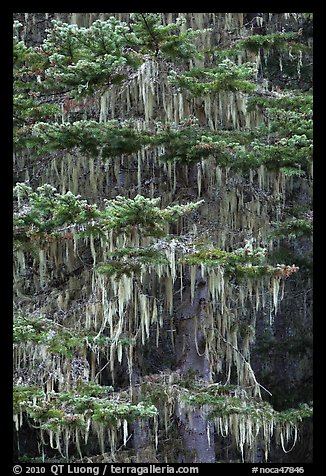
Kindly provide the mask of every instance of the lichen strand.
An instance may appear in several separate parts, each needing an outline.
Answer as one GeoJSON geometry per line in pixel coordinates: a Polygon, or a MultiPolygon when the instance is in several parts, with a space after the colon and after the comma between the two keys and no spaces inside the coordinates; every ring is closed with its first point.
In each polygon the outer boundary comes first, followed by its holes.
{"type": "Polygon", "coordinates": [[[253,282],[250,278],[240,284],[231,282],[225,275],[225,269],[221,266],[211,269],[201,265],[203,276],[208,281],[209,297],[206,307],[207,319],[201,329],[205,337],[206,347],[205,352],[209,356],[214,373],[218,376],[223,368],[227,372],[226,384],[230,383],[231,372],[234,365],[236,369],[238,385],[249,387],[253,396],[261,396],[260,388],[250,365],[250,347],[255,340],[256,314],[261,306],[270,308],[270,317],[276,312],[279,298],[279,278],[264,276],[253,282]],[[273,286],[273,301],[271,301],[269,290],[273,286]],[[221,359],[221,355],[225,355],[225,362],[221,359]],[[256,305],[252,306],[253,301],[256,305]]]}
{"type": "Polygon", "coordinates": [[[142,385],[141,394],[145,397],[147,402],[155,404],[161,414],[165,415],[160,428],[168,435],[168,421],[178,416],[186,419],[191,429],[196,424],[193,418],[199,410],[206,418],[208,426],[213,421],[215,428],[215,438],[223,439],[230,435],[241,455],[242,462],[253,462],[258,444],[263,446],[265,461],[268,461],[271,441],[274,437],[285,452],[292,450],[299,436],[298,427],[302,419],[312,415],[312,408],[307,405],[294,409],[277,412],[266,402],[250,397],[246,387],[226,384],[208,384],[202,381],[197,382],[191,378],[187,380],[176,373],[163,373],[145,378],[142,385]]]}
{"type": "MultiPolygon", "coordinates": [[[[111,375],[114,383],[116,365],[121,364],[124,355],[128,363],[129,378],[132,379],[133,365],[133,355],[137,346],[143,346],[149,338],[152,325],[158,334],[155,341],[159,341],[159,330],[163,323],[162,315],[158,316],[158,307],[163,295],[164,308],[172,315],[174,304],[174,284],[178,278],[178,271],[186,274],[187,266],[176,268],[178,241],[170,240],[162,244],[166,258],[166,264],[146,265],[139,273],[123,270],[120,275],[115,267],[108,273],[99,266],[84,276],[81,292],[85,296],[82,315],[79,309],[70,310],[72,316],[66,320],[73,323],[73,332],[86,330],[85,338],[70,342],[72,330],[64,330],[52,321],[45,323],[44,339],[37,339],[32,335],[19,341],[15,346],[15,365],[18,370],[17,381],[20,382],[19,370],[29,367],[32,372],[29,377],[34,385],[44,385],[49,396],[55,389],[68,391],[81,382],[97,379],[101,356],[110,362],[111,375]],[[87,359],[88,350],[92,350],[92,357],[87,359]]],[[[200,263],[202,277],[207,280],[209,296],[203,310],[205,319],[196,319],[197,333],[201,331],[206,342],[204,352],[209,358],[213,373],[217,376],[224,370],[226,377],[225,383],[230,384],[232,369],[236,368],[237,384],[248,388],[248,395],[261,398],[261,387],[255,377],[250,365],[250,347],[255,338],[256,311],[260,309],[260,305],[269,307],[271,313],[277,312],[280,277],[268,273],[252,280],[246,280],[239,285],[231,281],[224,263],[215,267],[200,263]]],[[[106,257],[116,249],[128,250],[132,243],[139,243],[139,238],[123,235],[101,243],[97,241],[97,260],[106,257]]],[[[58,259],[58,250],[63,247],[62,254],[67,255],[67,246],[74,247],[73,243],[69,242],[53,245],[41,255],[38,268],[47,266],[52,270],[60,267],[63,259],[58,259]]],[[[242,453],[245,443],[252,443],[252,426],[246,427],[242,418],[240,434],[234,438],[242,453]]],[[[89,237],[82,239],[82,244],[89,249],[90,258],[95,261],[95,245],[89,237]]],[[[57,302],[61,310],[69,309],[69,294],[64,296],[58,292],[57,302]]],[[[192,301],[195,293],[197,265],[190,265],[192,301]]],[[[68,433],[78,448],[80,432],[64,429],[66,437],[68,433]]],[[[103,426],[94,427],[101,447],[104,452],[103,426]]],[[[23,272],[25,264],[22,252],[17,251],[17,269],[23,272]]],[[[205,253],[216,259],[224,259],[228,254],[220,250],[205,253]]],[[[188,259],[202,259],[200,252],[198,256],[190,254],[188,259]]],[[[117,441],[117,434],[110,434],[110,441],[117,441]]],[[[76,279],[71,286],[75,290],[79,283],[76,279]]],[[[47,276],[45,267],[40,276],[47,276]]],[[[51,441],[54,433],[49,433],[51,441]]],[[[70,268],[74,268],[75,264],[71,263],[70,268]]]]}
{"type": "Polygon", "coordinates": [[[74,392],[43,392],[36,387],[28,386],[18,386],[14,388],[14,419],[17,433],[23,424],[25,417],[30,418],[40,429],[42,445],[48,445],[69,462],[71,457],[70,450],[76,449],[82,461],[83,455],[81,449],[81,444],[86,445],[90,435],[96,436],[102,454],[109,450],[113,461],[115,460],[115,454],[120,445],[126,445],[129,433],[129,426],[133,421],[145,418],[155,419],[157,412],[155,406],[140,402],[134,404],[128,401],[125,394],[114,394],[111,387],[105,387],[90,383],[79,383],[74,392]]]}
{"type": "MultiPolygon", "coordinates": [[[[57,138],[58,149],[39,154],[38,147],[18,148],[14,155],[15,179],[35,187],[50,183],[61,193],[79,194],[102,209],[107,199],[123,196],[161,197],[162,208],[203,198],[205,202],[189,217],[184,216],[164,228],[168,239],[154,239],[141,233],[136,225],[129,231],[110,229],[98,235],[95,228],[87,234],[85,228],[63,225],[59,234],[28,229],[28,236],[15,243],[14,266],[15,313],[14,324],[14,424],[19,438],[22,427],[32,424],[39,432],[40,454],[47,458],[49,446],[64,460],[83,460],[85,445],[95,445],[102,461],[140,462],[141,454],[151,462],[177,462],[178,428],[182,419],[193,430],[198,414],[205,424],[209,443],[214,425],[216,447],[230,435],[243,463],[254,461],[257,445],[262,446],[267,461],[273,436],[285,452],[290,451],[300,436],[300,420],[311,415],[311,408],[276,412],[261,398],[267,390],[256,379],[251,366],[251,350],[256,338],[256,319],[265,319],[261,326],[272,327],[286,289],[285,278],[297,271],[296,265],[268,265],[255,254],[260,245],[272,252],[288,234],[311,233],[311,221],[295,220],[283,221],[298,196],[310,201],[312,176],[310,132],[311,96],[279,89],[278,78],[291,86],[291,77],[295,75],[294,88],[302,83],[307,91],[310,86],[306,65],[309,52],[296,32],[278,33],[282,25],[297,30],[308,14],[264,14],[249,21],[243,13],[162,13],[162,25],[184,18],[180,31],[190,28],[202,30],[197,48],[206,50],[202,56],[175,63],[148,49],[137,67],[120,65],[117,71],[129,77],[115,83],[106,77],[92,97],[74,101],[68,94],[58,95],[61,107],[55,114],[54,136],[62,126],[82,129],[91,118],[93,132],[114,126],[119,133],[129,130],[136,139],[128,148],[129,135],[113,147],[114,133],[108,141],[89,147],[75,141],[67,150],[57,138]],[[166,346],[174,352],[178,305],[193,305],[198,301],[199,273],[202,286],[207,286],[207,298],[199,301],[198,312],[189,317],[193,321],[195,353],[210,363],[213,381],[207,382],[194,375],[164,370],[164,364],[145,355],[152,342],[151,357],[157,352],[159,360],[166,346]],[[253,98],[246,92],[218,89],[214,93],[197,96],[170,81],[171,74],[220,64],[228,50],[237,67],[250,60],[257,87],[253,98]],[[180,148],[177,139],[188,123],[194,136],[190,146],[181,134],[180,148]],[[121,388],[129,380],[129,389],[117,391],[101,384],[107,379],[121,388]],[[159,138],[170,131],[177,133],[171,147],[159,138]],[[146,434],[146,447],[137,449],[136,432],[146,434]],[[258,261],[241,261],[246,248],[258,261]],[[131,437],[136,457],[125,446],[131,437]],[[273,117],[273,108],[279,108],[281,118],[273,117]],[[243,49],[232,50],[241,46],[234,38],[243,38],[243,49]],[[288,52],[281,47],[294,39],[288,52]],[[159,373],[146,376],[149,366],[159,373]],[[277,75],[277,87],[274,91],[273,75],[277,75]],[[248,246],[235,254],[246,240],[248,246]],[[295,158],[286,155],[288,150],[295,152],[295,158]],[[258,34],[265,27],[268,34],[258,34]]],[[[130,14],[75,13],[69,14],[46,14],[46,25],[51,17],[87,28],[97,19],[105,20],[111,16],[129,22],[130,14]]],[[[26,14],[20,38],[40,42],[35,26],[43,24],[34,13],[26,14]]],[[[18,215],[24,218],[24,201],[17,195],[18,215]]],[[[45,134],[44,147],[45,152],[52,139],[45,134]]],[[[30,140],[36,139],[32,116],[30,140]]],[[[42,127],[52,126],[50,115],[42,127]]]]}
{"type": "MultiPolygon", "coordinates": [[[[258,241],[266,241],[270,232],[270,217],[276,222],[281,221],[286,204],[286,196],[291,195],[299,182],[292,177],[288,177],[282,173],[269,170],[263,165],[256,169],[251,170],[248,175],[239,173],[226,168],[219,168],[216,158],[203,159],[196,167],[197,171],[196,176],[198,198],[204,193],[218,208],[219,227],[215,230],[212,226],[212,237],[221,248],[234,245],[239,238],[238,230],[242,230],[241,237],[255,236],[258,241]],[[216,182],[213,175],[210,171],[216,167],[216,182]]],[[[146,190],[152,196],[159,195],[163,197],[162,206],[168,205],[174,199],[176,192],[176,183],[186,177],[189,182],[188,166],[180,164],[176,173],[174,164],[174,175],[169,180],[169,172],[159,164],[159,152],[153,150],[147,152],[144,158],[139,152],[137,169],[138,173],[138,185],[135,191],[146,190]],[[163,177],[159,182],[153,181],[154,174],[163,177]]],[[[209,203],[202,208],[209,222],[213,225],[217,214],[211,215],[211,208],[209,203]]],[[[129,174],[124,174],[124,181],[126,185],[131,183],[129,174]]],[[[96,183],[97,190],[103,189],[103,184],[96,183]]],[[[106,193],[110,193],[111,187],[104,187],[106,193]]],[[[102,174],[97,174],[96,177],[103,178],[102,174]]],[[[117,182],[118,189],[122,185],[117,182]]],[[[306,191],[309,195],[309,186],[306,191]]],[[[91,189],[89,194],[93,195],[91,189]]],[[[196,166],[191,166],[191,170],[196,166]]]]}
{"type": "MultiPolygon", "coordinates": [[[[34,274],[34,283],[36,291],[44,293],[44,299],[39,318],[42,324],[42,312],[52,316],[52,320],[45,320],[39,340],[33,335],[24,334],[26,342],[22,337],[15,346],[15,362],[18,369],[30,367],[33,377],[37,378],[37,383],[46,382],[50,392],[56,387],[69,389],[72,385],[71,368],[73,359],[71,353],[77,352],[83,372],[82,379],[94,378],[101,356],[109,360],[113,380],[117,361],[121,365],[123,354],[127,360],[131,379],[134,347],[145,344],[149,337],[151,327],[156,329],[158,342],[160,328],[163,324],[163,317],[157,310],[163,303],[171,315],[173,308],[173,285],[176,279],[176,262],[174,240],[166,244],[164,254],[157,252],[142,252],[146,264],[135,271],[131,262],[112,261],[112,265],[99,265],[91,271],[86,269],[76,279],[75,274],[79,267],[81,253],[88,249],[89,255],[94,264],[112,253],[111,249],[135,250],[134,245],[139,244],[140,239],[133,234],[129,239],[126,235],[114,237],[106,241],[94,240],[93,236],[84,238],[74,237],[75,244],[71,241],[53,241],[35,257],[35,268],[42,271],[34,274]],[[48,287],[61,277],[63,262],[71,274],[66,288],[54,288],[51,292],[51,299],[47,299],[48,287]],[[94,358],[89,363],[86,358],[89,349],[93,352],[94,358]],[[77,306],[71,304],[72,296],[79,296],[77,306]],[[73,249],[80,251],[74,254],[73,249]],[[74,336],[81,340],[75,341],[74,336]],[[41,362],[47,363],[42,367],[41,362]]],[[[31,310],[35,298],[29,295],[29,289],[24,289],[23,284],[28,284],[22,278],[26,270],[26,257],[28,253],[18,249],[16,253],[15,270],[16,292],[20,298],[26,293],[26,300],[31,302],[31,310]]],[[[30,318],[26,317],[20,323],[30,322],[30,318]]],[[[32,326],[40,325],[31,320],[32,326]]],[[[143,244],[149,240],[146,237],[143,244]]]]}

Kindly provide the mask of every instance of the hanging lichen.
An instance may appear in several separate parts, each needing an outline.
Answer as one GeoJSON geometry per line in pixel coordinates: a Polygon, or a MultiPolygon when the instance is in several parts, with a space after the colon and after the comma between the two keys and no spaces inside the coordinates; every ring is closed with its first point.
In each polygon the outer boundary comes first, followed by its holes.
{"type": "MultiPolygon", "coordinates": [[[[74,14],[43,14],[50,31],[40,48],[28,47],[28,28],[15,25],[15,80],[14,155],[15,181],[14,227],[15,239],[14,275],[15,297],[14,340],[15,397],[14,420],[20,455],[28,446],[18,434],[31,424],[38,435],[40,453],[45,463],[52,448],[59,458],[83,461],[84,446],[97,444],[101,457],[111,461],[138,462],[140,458],[133,428],[135,421],[147,440],[151,461],[176,462],[178,439],[195,429],[198,418],[209,448],[218,448],[216,437],[230,437],[243,462],[254,461],[256,448],[262,448],[267,462],[273,435],[287,453],[298,440],[300,419],[312,415],[309,408],[287,414],[274,411],[262,398],[269,390],[256,380],[251,363],[251,352],[256,339],[256,320],[266,329],[265,313],[272,327],[284,297],[289,298],[286,279],[299,269],[271,256],[281,245],[311,232],[311,221],[307,210],[287,219],[294,209],[293,203],[311,199],[312,96],[299,90],[310,88],[308,66],[310,56],[302,14],[113,14],[74,14]],[[179,368],[175,373],[165,368],[193,356],[197,363],[206,362],[205,378],[179,368]],[[72,25],[48,22],[51,16],[56,19],[68,18],[72,25]],[[121,390],[117,392],[103,384],[108,381],[121,390]],[[273,31],[286,23],[286,32],[273,31]],[[204,200],[188,204],[198,197],[204,200]],[[295,24],[297,31],[288,31],[295,24]]],[[[25,14],[24,22],[42,26],[36,14],[25,14]]]]}

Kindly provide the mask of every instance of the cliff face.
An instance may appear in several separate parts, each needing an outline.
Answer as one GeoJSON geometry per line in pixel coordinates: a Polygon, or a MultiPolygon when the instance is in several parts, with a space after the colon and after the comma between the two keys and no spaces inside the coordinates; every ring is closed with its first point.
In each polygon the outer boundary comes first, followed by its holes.
{"type": "MultiPolygon", "coordinates": [[[[146,269],[139,277],[124,275],[120,279],[95,273],[93,266],[103,262],[115,248],[145,246],[149,241],[144,236],[119,237],[68,239],[52,243],[34,253],[16,250],[14,275],[17,308],[20,313],[37,314],[78,334],[85,329],[90,333],[109,336],[113,341],[104,349],[94,343],[65,355],[28,340],[15,344],[15,382],[20,385],[42,385],[48,392],[73,390],[78,377],[121,389],[134,386],[134,401],[146,394],[159,373],[173,387],[173,371],[188,378],[192,371],[206,383],[244,384],[250,389],[260,382],[271,394],[260,390],[276,410],[284,410],[312,400],[312,313],[311,242],[309,238],[271,238],[275,225],[286,219],[293,206],[310,210],[312,195],[312,168],[308,168],[305,176],[287,174],[265,164],[244,169],[221,165],[214,154],[192,163],[162,161],[165,146],[145,147],[134,153],[113,155],[105,158],[80,153],[78,147],[42,158],[34,156],[31,149],[14,153],[14,169],[17,182],[27,182],[34,188],[50,183],[62,194],[70,191],[101,207],[106,199],[113,199],[118,195],[133,198],[138,194],[151,198],[161,197],[160,207],[204,199],[200,208],[170,227],[169,233],[184,237],[184,246],[190,246],[197,240],[230,252],[247,243],[268,248],[274,263],[298,264],[300,270],[283,283],[268,277],[253,281],[230,281],[222,272],[199,266],[193,270],[177,262],[178,246],[172,241],[161,246],[169,264],[154,271],[146,269]],[[137,337],[137,344],[123,344],[126,336],[137,337]],[[253,379],[249,367],[256,373],[253,379]]],[[[248,93],[226,90],[198,97],[169,83],[168,76],[175,65],[159,58],[149,57],[123,84],[105,87],[86,99],[62,98],[57,122],[67,123],[90,118],[104,124],[113,119],[121,121],[131,119],[138,130],[156,132],[168,124],[173,126],[194,116],[198,124],[210,131],[254,131],[267,120],[261,107],[248,107],[248,93]]],[[[228,452],[226,447],[231,437],[221,438],[229,432],[223,418],[214,424],[205,405],[191,412],[169,393],[167,401],[160,409],[159,421],[133,422],[134,440],[121,457],[123,461],[204,462],[241,460],[244,442],[228,452]],[[154,434],[164,435],[168,437],[155,442],[154,434]],[[171,440],[178,443],[171,456],[171,440]]],[[[307,43],[311,42],[308,18],[302,14],[196,13],[163,13],[161,22],[166,25],[180,17],[185,19],[184,29],[212,29],[198,41],[206,51],[205,58],[190,60],[189,68],[209,66],[216,61],[216,48],[227,48],[235,39],[284,31],[307,31],[307,43]]],[[[267,53],[246,51],[238,62],[249,60],[256,63],[258,92],[262,97],[274,94],[286,83],[288,75],[293,73],[302,89],[309,89],[308,54],[267,53]]],[[[40,44],[52,18],[87,28],[97,19],[105,20],[112,16],[128,23],[129,13],[27,13],[14,15],[23,26],[19,35],[30,45],[40,44]]],[[[77,454],[108,453],[102,428],[94,426],[89,442],[80,449],[78,432],[67,431],[56,437],[50,431],[51,447],[64,449],[74,442],[77,454]]],[[[292,453],[285,454],[271,441],[270,462],[311,462],[311,428],[307,422],[298,432],[301,437],[292,453]]],[[[23,414],[15,417],[21,454],[34,456],[23,414]]],[[[114,449],[120,437],[125,444],[129,436],[128,424],[122,420],[110,434],[112,458],[119,458],[114,449]]],[[[256,461],[265,444],[254,442],[246,455],[250,461],[256,461]]],[[[240,417],[229,422],[230,428],[243,424],[240,417]]]]}

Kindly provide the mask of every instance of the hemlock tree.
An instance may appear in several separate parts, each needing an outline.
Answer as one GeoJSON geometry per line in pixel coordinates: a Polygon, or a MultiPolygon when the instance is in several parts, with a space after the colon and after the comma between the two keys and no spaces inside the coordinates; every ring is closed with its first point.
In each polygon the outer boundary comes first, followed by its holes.
{"type": "Polygon", "coordinates": [[[60,20],[65,14],[18,14],[14,24],[14,167],[16,182],[14,190],[14,404],[15,446],[18,460],[117,462],[236,462],[283,461],[276,446],[289,453],[306,428],[301,422],[312,416],[310,387],[295,399],[279,403],[270,390],[276,348],[289,341],[287,351],[305,363],[292,380],[297,383],[310,366],[310,305],[312,141],[311,37],[312,14],[153,14],[79,14],[60,20]],[[303,295],[304,305],[298,312],[298,324],[290,322],[284,301],[296,301],[303,295]],[[38,31],[28,32],[35,15],[50,26],[40,42],[38,31]],[[304,351],[299,345],[302,328],[306,339],[304,351]]]}

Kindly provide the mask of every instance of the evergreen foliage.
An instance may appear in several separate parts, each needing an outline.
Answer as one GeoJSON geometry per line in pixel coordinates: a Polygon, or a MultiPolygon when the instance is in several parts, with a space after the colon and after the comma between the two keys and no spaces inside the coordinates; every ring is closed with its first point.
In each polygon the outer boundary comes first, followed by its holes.
{"type": "Polygon", "coordinates": [[[186,263],[191,265],[204,264],[208,267],[223,267],[227,273],[249,277],[258,277],[264,275],[273,275],[279,277],[287,277],[300,269],[294,265],[278,265],[275,267],[267,264],[265,259],[267,250],[259,247],[254,250],[247,246],[230,252],[218,249],[214,249],[206,251],[201,251],[193,254],[189,254],[185,259],[186,263]]]}
{"type": "Polygon", "coordinates": [[[59,194],[54,187],[47,184],[40,187],[34,192],[31,187],[23,183],[17,183],[14,189],[14,195],[19,199],[19,209],[14,216],[14,239],[20,242],[28,242],[36,239],[43,242],[50,241],[54,239],[72,239],[74,235],[66,233],[75,229],[82,237],[91,234],[104,236],[106,231],[114,230],[118,233],[131,233],[134,227],[138,227],[140,233],[146,236],[160,237],[165,235],[165,224],[176,220],[183,215],[199,207],[203,201],[181,205],[168,206],[164,210],[158,207],[161,198],[152,199],[137,195],[134,199],[118,196],[113,200],[105,200],[105,210],[99,210],[96,205],[89,205],[86,200],[82,200],[80,196],[76,196],[70,192],[59,194]]]}
{"type": "MultiPolygon", "coordinates": [[[[250,364],[250,352],[255,340],[256,317],[268,313],[271,326],[285,290],[280,291],[281,277],[294,281],[298,263],[278,261],[272,244],[283,239],[291,258],[300,240],[312,236],[312,216],[309,203],[299,210],[294,201],[285,207],[287,193],[311,182],[313,140],[311,44],[304,30],[241,35],[222,50],[203,42],[215,28],[188,28],[184,17],[168,24],[158,13],[132,13],[126,22],[114,17],[95,21],[87,28],[54,20],[41,44],[28,47],[20,37],[21,23],[14,24],[14,142],[15,164],[28,178],[18,178],[14,188],[14,232],[16,309],[14,320],[14,353],[15,357],[14,420],[18,439],[21,428],[31,424],[41,434],[39,446],[46,461],[49,447],[68,462],[72,454],[82,460],[90,434],[103,455],[110,446],[112,462],[143,420],[147,432],[155,433],[155,451],[162,451],[161,435],[174,425],[190,427],[192,411],[204,424],[209,441],[209,423],[214,422],[216,435],[231,435],[242,460],[250,461],[261,438],[266,461],[273,431],[279,436],[282,447],[304,419],[312,416],[311,402],[279,412],[261,398],[260,387],[271,393],[258,383],[250,364]],[[175,94],[187,103],[188,116],[183,115],[180,101],[176,121],[142,121],[140,117],[103,118],[107,97],[126,98],[132,113],[136,110],[133,94],[147,102],[146,91],[154,91],[153,77],[146,77],[146,86],[137,83],[149,64],[164,69],[167,89],[173,104],[175,94]],[[79,167],[86,157],[94,176],[94,159],[99,164],[98,175],[107,163],[118,184],[105,196],[90,179],[95,198],[67,190],[64,161],[73,151],[79,167]],[[196,358],[205,359],[210,367],[206,379],[181,367],[176,372],[164,373],[163,361],[188,354],[189,322],[194,322],[192,344],[196,358]],[[229,107],[231,117],[242,114],[250,121],[237,129],[204,123],[195,116],[201,110],[229,107]],[[218,218],[210,216],[209,207],[213,207],[213,215],[221,214],[241,238],[237,246],[215,244],[217,234],[224,234],[218,218]],[[46,170],[49,157],[59,186],[28,175],[37,159],[46,170]],[[154,375],[146,376],[142,364],[155,350],[149,349],[156,331],[156,350],[163,356],[154,375]],[[170,328],[173,352],[165,352],[167,324],[170,328]],[[247,232],[259,234],[257,247],[254,240],[242,245],[247,232]],[[138,171],[136,187],[129,181],[128,170],[138,171]],[[202,60],[203,67],[192,66],[202,60]],[[62,158],[62,172],[57,170],[62,158]]],[[[175,456],[174,452],[160,456],[164,462],[175,456]]],[[[300,21],[311,22],[310,13],[300,21]]]]}
{"type": "Polygon", "coordinates": [[[291,47],[292,50],[302,50],[304,46],[301,41],[301,36],[299,32],[276,32],[276,33],[261,35],[251,35],[250,37],[240,40],[237,44],[238,49],[247,49],[253,52],[257,53],[261,49],[265,51],[271,49],[284,50],[288,51],[291,47]]]}
{"type": "Polygon", "coordinates": [[[245,93],[253,92],[256,88],[256,84],[246,79],[253,77],[254,73],[254,66],[245,64],[239,65],[233,63],[231,59],[226,59],[215,67],[205,68],[194,68],[182,74],[172,74],[169,81],[182,89],[186,89],[195,96],[202,96],[208,94],[213,94],[222,91],[241,91],[245,93]]]}
{"type": "Polygon", "coordinates": [[[279,239],[285,238],[292,239],[301,238],[299,237],[306,236],[311,237],[313,232],[312,221],[307,219],[293,217],[293,218],[287,220],[279,224],[276,224],[275,231],[274,229],[272,237],[279,239]]]}
{"type": "Polygon", "coordinates": [[[149,53],[155,57],[162,56],[168,60],[187,61],[192,58],[202,58],[202,53],[197,49],[196,42],[193,40],[201,34],[205,34],[208,30],[194,30],[189,28],[182,32],[184,21],[180,16],[175,23],[164,25],[161,24],[161,18],[160,14],[154,13],[133,13],[131,16],[132,31],[137,35],[137,43],[140,47],[140,53],[149,53]]]}
{"type": "Polygon", "coordinates": [[[78,148],[80,152],[88,155],[97,156],[100,152],[103,159],[124,153],[129,154],[138,150],[146,143],[146,134],[142,134],[128,125],[121,125],[116,121],[112,121],[108,123],[99,123],[96,121],[83,120],[70,123],[51,123],[39,122],[33,126],[23,130],[15,137],[14,142],[17,150],[28,148],[38,155],[42,155],[56,151],[78,148]]]}

